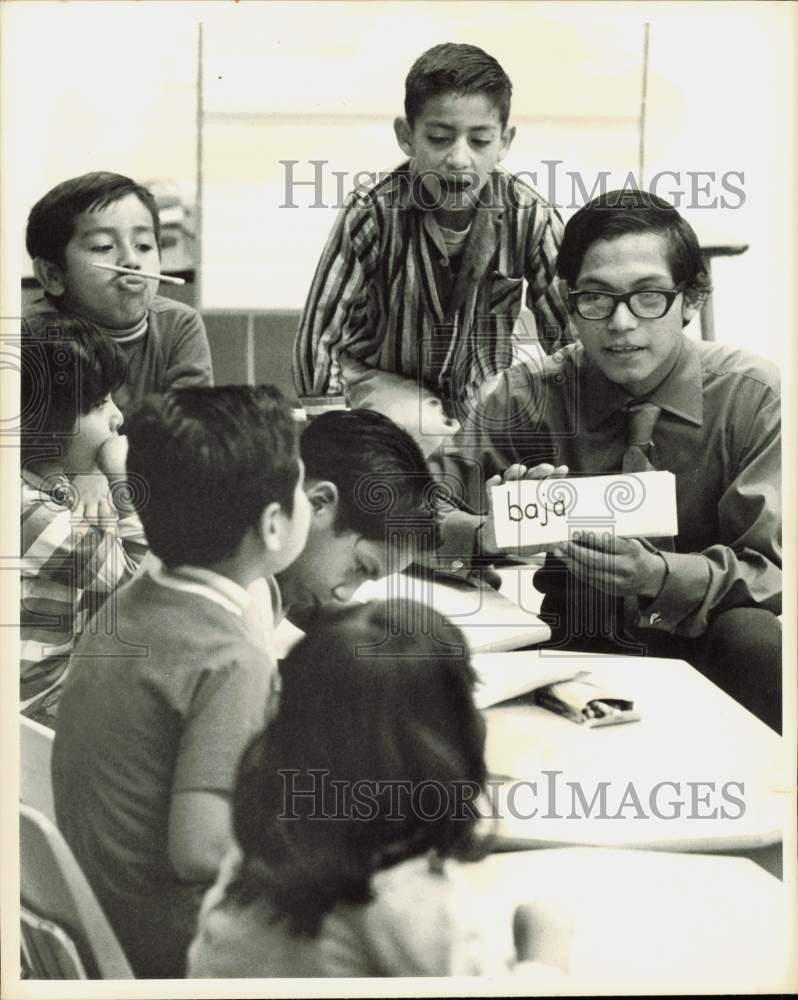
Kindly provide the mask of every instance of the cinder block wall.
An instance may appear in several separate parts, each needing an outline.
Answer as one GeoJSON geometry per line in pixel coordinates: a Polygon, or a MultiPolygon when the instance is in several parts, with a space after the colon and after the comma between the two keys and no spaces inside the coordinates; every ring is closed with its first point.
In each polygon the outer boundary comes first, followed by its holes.
{"type": "MultiPolygon", "coordinates": [[[[273,383],[292,401],[296,401],[292,375],[292,352],[294,337],[299,322],[300,310],[208,310],[202,312],[211,350],[216,384],[273,383]]],[[[184,286],[161,285],[159,294],[193,305],[195,304],[195,289],[192,273],[180,273],[187,280],[184,286]]],[[[24,281],[22,292],[22,304],[40,296],[40,288],[35,282],[24,281]]]]}

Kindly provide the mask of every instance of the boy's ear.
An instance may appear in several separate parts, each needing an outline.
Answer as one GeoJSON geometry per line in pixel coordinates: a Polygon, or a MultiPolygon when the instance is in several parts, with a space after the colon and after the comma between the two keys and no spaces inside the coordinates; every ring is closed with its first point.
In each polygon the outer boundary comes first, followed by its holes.
{"type": "Polygon", "coordinates": [[[412,136],[412,130],[406,118],[402,117],[397,117],[394,121],[394,129],[398,144],[401,150],[410,157],[414,157],[414,152],[412,136]]]}
{"type": "Polygon", "coordinates": [[[277,553],[281,552],[283,541],[285,514],[281,505],[277,502],[272,502],[263,509],[259,523],[261,539],[267,551],[277,553]]]}
{"type": "Polygon", "coordinates": [[[509,151],[516,134],[516,130],[515,126],[505,127],[502,135],[499,153],[498,157],[498,161],[502,161],[509,151]]]}
{"type": "Polygon", "coordinates": [[[337,486],[332,481],[318,481],[310,485],[306,484],[305,491],[312,509],[312,524],[321,528],[332,527],[335,523],[337,516],[339,500],[339,492],[337,486]]]}
{"type": "Polygon", "coordinates": [[[57,298],[65,293],[65,286],[63,269],[57,263],[38,257],[33,259],[34,275],[47,293],[57,298]]]}

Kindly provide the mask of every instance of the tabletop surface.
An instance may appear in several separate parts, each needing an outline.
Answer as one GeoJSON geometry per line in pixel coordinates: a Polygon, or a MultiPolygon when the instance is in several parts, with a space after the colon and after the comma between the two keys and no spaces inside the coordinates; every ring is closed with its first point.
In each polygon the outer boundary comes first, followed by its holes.
{"type": "Polygon", "coordinates": [[[494,801],[499,801],[501,835],[541,843],[584,843],[662,847],[699,850],[739,846],[757,847],[778,842],[787,819],[793,787],[782,738],[685,662],[671,659],[563,654],[548,650],[530,650],[530,658],[572,659],[612,693],[633,699],[641,720],[590,730],[535,704],[532,694],[487,710],[486,756],[491,774],[509,779],[496,786],[494,801]]]}
{"type": "Polygon", "coordinates": [[[461,866],[457,874],[477,897],[473,917],[484,922],[486,935],[492,934],[495,954],[508,952],[513,911],[521,901],[530,907],[535,959],[559,969],[569,977],[562,990],[567,994],[588,994],[739,993],[789,990],[795,979],[792,903],[790,888],[748,860],[702,854],[573,847],[495,854],[475,864],[461,866]]]}
{"type": "MultiPolygon", "coordinates": [[[[658,658],[602,656],[529,649],[528,657],[554,664],[570,661],[618,696],[633,699],[641,721],[592,729],[584,728],[535,704],[531,694],[486,710],[487,733],[486,756],[490,773],[496,778],[481,809],[503,846],[516,847],[584,844],[703,851],[757,848],[779,843],[794,810],[795,782],[782,738],[684,661],[658,658]]],[[[515,566],[502,571],[503,619],[497,619],[492,595],[459,585],[435,584],[438,609],[453,614],[473,648],[514,648],[504,638],[515,633],[547,638],[548,629],[537,617],[541,598],[532,585],[534,566],[515,566]]],[[[429,597],[428,586],[403,575],[365,585],[358,596],[363,599],[391,596],[429,597]]],[[[275,637],[287,648],[301,634],[284,622],[275,637]]]]}

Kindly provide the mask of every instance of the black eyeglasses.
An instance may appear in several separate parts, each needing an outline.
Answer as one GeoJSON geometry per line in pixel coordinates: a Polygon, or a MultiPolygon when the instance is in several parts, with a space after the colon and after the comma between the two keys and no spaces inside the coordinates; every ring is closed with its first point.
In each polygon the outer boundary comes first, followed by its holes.
{"type": "Polygon", "coordinates": [[[684,281],[671,290],[653,290],[646,289],[625,293],[616,293],[585,290],[577,290],[569,293],[569,304],[582,318],[590,320],[600,320],[607,319],[613,315],[619,303],[623,302],[635,317],[643,319],[654,319],[663,317],[670,309],[676,297],[684,290],[686,284],[684,281]]]}

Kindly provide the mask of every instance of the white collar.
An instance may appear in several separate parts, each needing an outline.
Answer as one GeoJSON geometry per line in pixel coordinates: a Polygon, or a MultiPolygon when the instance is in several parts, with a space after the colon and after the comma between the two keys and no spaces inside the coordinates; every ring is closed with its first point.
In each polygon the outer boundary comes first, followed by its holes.
{"type": "Polygon", "coordinates": [[[237,616],[241,616],[250,603],[250,597],[246,590],[230,578],[205,568],[187,565],[182,565],[168,569],[150,552],[150,557],[147,571],[154,581],[163,586],[176,590],[204,597],[218,604],[237,616]]]}

